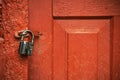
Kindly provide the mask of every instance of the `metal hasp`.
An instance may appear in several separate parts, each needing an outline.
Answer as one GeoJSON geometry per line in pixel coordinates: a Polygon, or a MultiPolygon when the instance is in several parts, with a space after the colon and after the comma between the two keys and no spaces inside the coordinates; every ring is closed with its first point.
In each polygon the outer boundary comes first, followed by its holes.
{"type": "Polygon", "coordinates": [[[19,53],[22,55],[29,55],[29,57],[32,53],[34,44],[34,33],[30,30],[24,30],[21,34],[21,38],[19,48],[19,53]],[[24,41],[25,36],[27,35],[30,34],[31,36],[31,40],[29,41],[24,41]]]}

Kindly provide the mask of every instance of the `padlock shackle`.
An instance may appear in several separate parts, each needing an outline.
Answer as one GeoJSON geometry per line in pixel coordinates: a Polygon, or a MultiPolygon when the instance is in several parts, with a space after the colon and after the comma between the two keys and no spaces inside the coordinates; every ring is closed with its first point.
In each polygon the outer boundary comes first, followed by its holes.
{"type": "Polygon", "coordinates": [[[26,33],[30,33],[32,37],[31,41],[33,44],[34,40],[34,33],[30,30],[24,30],[22,33],[21,41],[22,40],[23,40],[25,34],[26,36],[26,33]]]}

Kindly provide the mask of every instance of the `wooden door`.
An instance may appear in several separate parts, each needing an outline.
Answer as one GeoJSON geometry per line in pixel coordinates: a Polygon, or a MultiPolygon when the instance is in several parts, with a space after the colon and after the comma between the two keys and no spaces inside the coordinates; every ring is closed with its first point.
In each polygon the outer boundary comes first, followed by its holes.
{"type": "Polygon", "coordinates": [[[28,79],[31,80],[120,80],[120,65],[119,67],[120,61],[120,14],[120,0],[29,0],[29,28],[33,30],[34,31],[38,31],[42,33],[43,34],[40,38],[35,40],[35,46],[33,55],[29,57],[28,74],[28,79]]]}

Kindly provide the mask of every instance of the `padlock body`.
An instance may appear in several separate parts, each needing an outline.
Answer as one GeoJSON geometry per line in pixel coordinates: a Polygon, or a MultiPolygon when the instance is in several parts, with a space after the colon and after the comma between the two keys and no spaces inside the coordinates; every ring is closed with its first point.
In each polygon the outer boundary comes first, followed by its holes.
{"type": "Polygon", "coordinates": [[[27,53],[27,50],[28,42],[22,40],[20,41],[19,50],[19,54],[24,55],[28,54],[27,53]]]}
{"type": "Polygon", "coordinates": [[[32,53],[34,44],[32,42],[28,42],[28,48],[27,46],[28,52],[27,50],[28,55],[31,55],[32,53]]]}

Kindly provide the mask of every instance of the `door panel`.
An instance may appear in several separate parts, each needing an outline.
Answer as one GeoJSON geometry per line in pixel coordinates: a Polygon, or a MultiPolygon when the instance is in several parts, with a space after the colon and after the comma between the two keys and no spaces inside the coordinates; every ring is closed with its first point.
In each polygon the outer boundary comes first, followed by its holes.
{"type": "Polygon", "coordinates": [[[82,80],[89,80],[87,79],[96,80],[97,78],[97,66],[98,68],[97,63],[97,33],[88,33],[90,32],[86,33],[82,32],[82,33],[75,34],[73,33],[68,36],[68,46],[69,44],[68,49],[68,80],[75,80],[73,79],[77,80],[81,79],[82,80]]]}
{"type": "Polygon", "coordinates": [[[120,5],[120,0],[73,0],[75,1],[71,0],[53,0],[53,16],[98,16],[102,15],[101,16],[120,15],[120,8],[118,7],[120,7],[119,3],[120,5]]]}
{"type": "Polygon", "coordinates": [[[96,19],[72,20],[61,20],[57,19],[59,20],[54,20],[54,53],[53,51],[54,59],[54,65],[53,69],[54,73],[54,79],[57,80],[90,80],[99,80],[97,79],[104,80],[110,80],[110,40],[110,19],[96,19]]]}

